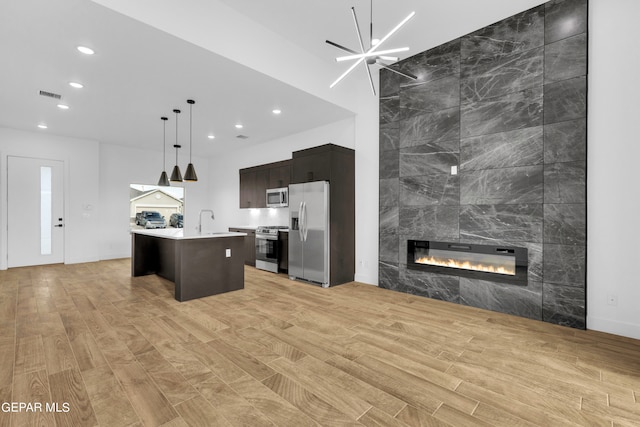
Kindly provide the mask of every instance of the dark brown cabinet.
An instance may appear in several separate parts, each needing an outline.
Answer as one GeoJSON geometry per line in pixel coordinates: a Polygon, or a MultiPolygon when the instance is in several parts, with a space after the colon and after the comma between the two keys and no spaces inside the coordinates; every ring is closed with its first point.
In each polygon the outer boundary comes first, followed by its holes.
{"type": "Polygon", "coordinates": [[[291,183],[300,183],[318,181],[330,181],[331,175],[331,151],[308,152],[316,149],[310,149],[296,152],[299,155],[292,160],[292,179],[291,183]]]}
{"type": "Polygon", "coordinates": [[[256,176],[256,172],[252,170],[248,171],[240,171],[240,208],[245,208],[258,207],[250,205],[256,203],[255,198],[256,176]]]}
{"type": "Polygon", "coordinates": [[[245,261],[245,265],[253,266],[255,267],[256,256],[255,241],[255,229],[235,228],[229,228],[229,232],[238,232],[248,234],[244,238],[244,247],[245,261]]]}
{"type": "Polygon", "coordinates": [[[291,171],[290,160],[277,162],[241,169],[239,172],[240,177],[239,194],[239,208],[266,208],[266,189],[275,188],[287,187],[290,182],[291,171]]]}
{"type": "Polygon", "coordinates": [[[278,268],[279,272],[288,273],[288,246],[289,232],[278,232],[279,256],[279,261],[278,268]]]}
{"type": "Polygon", "coordinates": [[[255,204],[257,208],[266,208],[266,191],[268,187],[269,171],[265,169],[257,169],[256,172],[255,191],[254,196],[255,204]]]}
{"type": "Polygon", "coordinates": [[[240,171],[240,208],[266,208],[266,190],[268,186],[268,178],[269,180],[268,170],[264,170],[257,168],[249,168],[240,171]]]}
{"type": "Polygon", "coordinates": [[[354,281],[355,271],[355,154],[354,150],[332,144],[327,144],[320,146],[292,153],[292,179],[291,184],[319,181],[329,181],[330,187],[329,193],[330,215],[330,286],[354,281]]]}
{"type": "Polygon", "coordinates": [[[273,167],[269,169],[269,188],[280,188],[287,187],[290,182],[291,170],[290,161],[286,161],[287,165],[273,167]]]}

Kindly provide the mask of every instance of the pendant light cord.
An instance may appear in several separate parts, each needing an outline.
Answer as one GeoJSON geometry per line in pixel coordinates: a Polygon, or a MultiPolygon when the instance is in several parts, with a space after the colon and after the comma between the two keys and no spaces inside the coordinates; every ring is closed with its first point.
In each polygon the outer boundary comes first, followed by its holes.
{"type": "Polygon", "coordinates": [[[166,170],[166,118],[162,117],[163,123],[163,170],[166,170]]]}
{"type": "Polygon", "coordinates": [[[175,145],[176,151],[176,166],[178,163],[178,114],[177,110],[174,110],[176,117],[176,141],[175,145]]]}
{"type": "Polygon", "coordinates": [[[191,99],[187,99],[186,101],[189,105],[189,162],[184,178],[185,181],[194,182],[198,180],[196,172],[192,162],[192,120],[192,107],[195,101],[191,99]]]}

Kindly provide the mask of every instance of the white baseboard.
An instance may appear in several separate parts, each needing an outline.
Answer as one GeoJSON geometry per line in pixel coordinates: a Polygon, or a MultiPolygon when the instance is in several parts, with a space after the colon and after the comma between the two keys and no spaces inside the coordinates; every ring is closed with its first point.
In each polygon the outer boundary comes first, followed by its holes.
{"type": "Polygon", "coordinates": [[[64,264],[74,264],[85,263],[96,262],[100,260],[98,257],[77,257],[75,258],[69,258],[64,260],[64,264]]]}
{"type": "Polygon", "coordinates": [[[361,283],[368,284],[375,286],[378,286],[376,278],[370,276],[357,274],[354,276],[354,280],[361,283]]]}
{"type": "Polygon", "coordinates": [[[587,316],[587,329],[599,331],[627,337],[636,339],[640,339],[640,324],[631,323],[616,321],[614,320],[587,316]]]}
{"type": "Polygon", "coordinates": [[[131,258],[131,252],[126,252],[128,253],[121,253],[103,254],[100,256],[100,260],[110,260],[114,259],[131,258]]]}

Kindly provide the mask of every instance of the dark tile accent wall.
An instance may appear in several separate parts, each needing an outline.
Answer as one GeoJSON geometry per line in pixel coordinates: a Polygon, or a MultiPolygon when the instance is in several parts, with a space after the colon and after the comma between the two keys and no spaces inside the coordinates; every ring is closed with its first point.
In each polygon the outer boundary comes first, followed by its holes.
{"type": "Polygon", "coordinates": [[[586,182],[587,0],[553,0],[395,64],[419,78],[411,81],[387,70],[380,70],[380,287],[579,328],[586,328],[586,182]],[[528,283],[525,287],[406,269],[406,241],[411,239],[497,244],[527,247],[529,255],[528,283]],[[458,166],[459,174],[451,175],[451,166],[458,166]]]}

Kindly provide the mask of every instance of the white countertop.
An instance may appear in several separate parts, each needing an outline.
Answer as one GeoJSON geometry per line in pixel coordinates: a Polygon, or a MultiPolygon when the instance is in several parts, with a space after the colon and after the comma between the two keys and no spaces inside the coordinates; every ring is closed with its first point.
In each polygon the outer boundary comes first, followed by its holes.
{"type": "Polygon", "coordinates": [[[259,227],[255,225],[245,225],[243,226],[231,226],[228,228],[243,229],[255,230],[259,227]]]}
{"type": "MultiPolygon", "coordinates": [[[[228,228],[240,229],[244,229],[255,230],[259,227],[261,227],[262,226],[250,225],[246,225],[242,226],[231,226],[228,228]]],[[[288,228],[284,229],[279,230],[281,231],[288,231],[288,228]]],[[[288,227],[288,225],[284,224],[280,226],[287,227],[288,227]]]]}
{"type": "Polygon", "coordinates": [[[188,239],[216,238],[225,237],[243,237],[247,235],[246,233],[230,232],[210,232],[200,233],[195,230],[189,231],[179,228],[166,228],[164,229],[135,229],[130,231],[133,233],[147,235],[157,237],[177,240],[188,239]]]}

